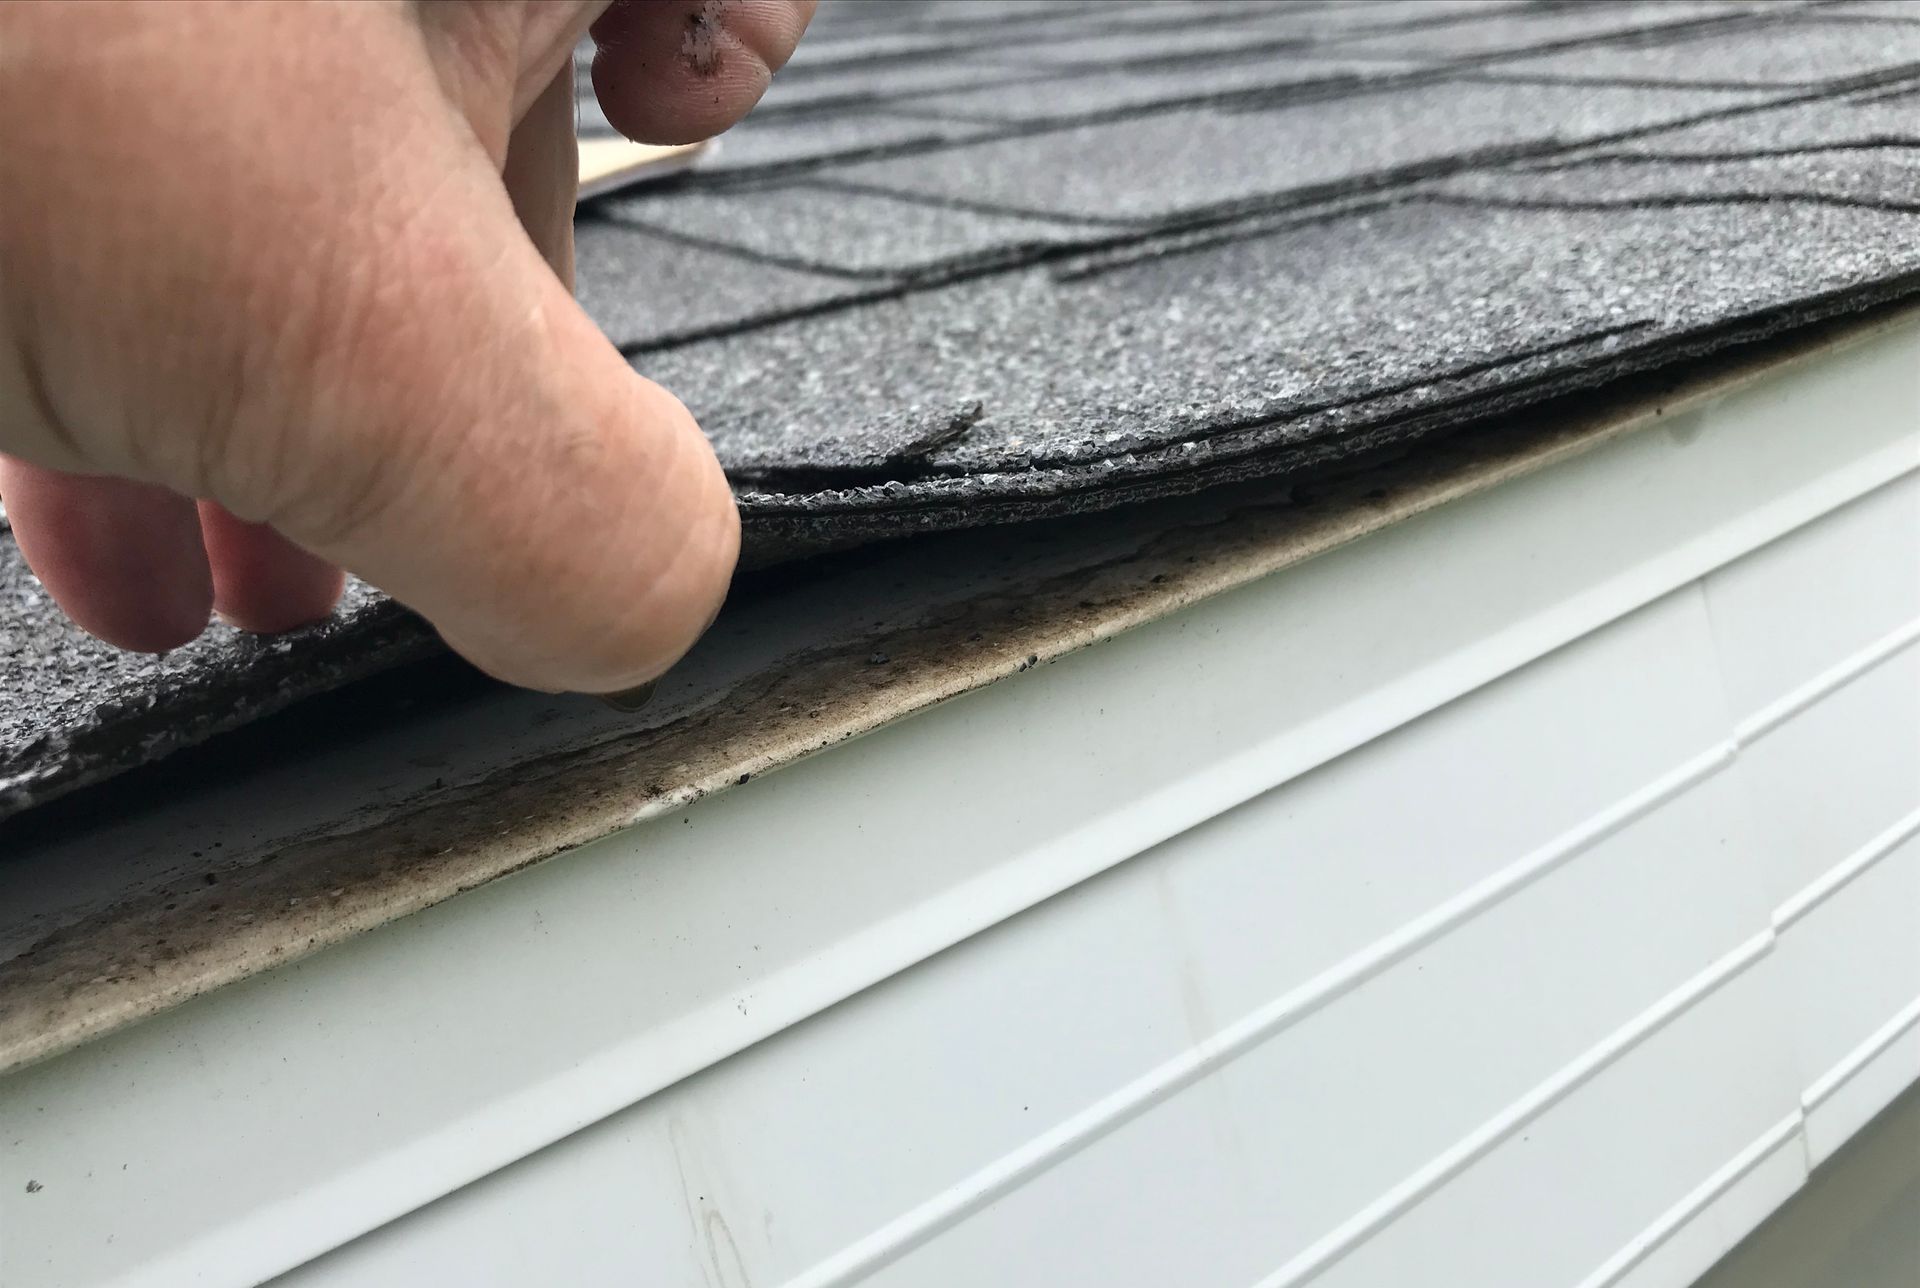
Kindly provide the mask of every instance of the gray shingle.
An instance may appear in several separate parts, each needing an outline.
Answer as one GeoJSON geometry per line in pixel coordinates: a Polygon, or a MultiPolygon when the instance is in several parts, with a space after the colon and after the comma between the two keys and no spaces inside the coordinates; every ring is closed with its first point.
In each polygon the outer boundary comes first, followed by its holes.
{"type": "Polygon", "coordinates": [[[1820,200],[1920,211],[1920,138],[1910,143],[1871,148],[1866,155],[1845,155],[1829,151],[1720,160],[1679,160],[1667,157],[1604,159],[1540,169],[1518,168],[1477,172],[1437,182],[1432,189],[1453,196],[1509,201],[1647,206],[1670,202],[1820,200]]]}
{"type": "Polygon", "coordinates": [[[1121,30],[1244,21],[1250,11],[1287,12],[1297,21],[1317,27],[1371,21],[1397,23],[1417,14],[1438,15],[1487,11],[1512,0],[1367,0],[1363,3],[1303,3],[1299,0],[949,0],[909,7],[896,5],[894,16],[860,19],[874,7],[858,4],[824,5],[814,23],[830,31],[869,33],[879,24],[916,32],[939,32],[967,49],[986,43],[1062,39],[1121,30]]]}
{"type": "Polygon", "coordinates": [[[1499,74],[1515,76],[1547,76],[1578,81],[1616,80],[1665,84],[1716,83],[1774,86],[1821,85],[1920,63],[1920,26],[1815,18],[1795,22],[1789,29],[1772,23],[1723,32],[1708,28],[1674,40],[1619,43],[1500,63],[1499,74]]]}
{"type": "Polygon", "coordinates": [[[830,29],[869,30],[877,26],[915,31],[940,30],[955,32],[1069,22],[1100,21],[1107,8],[1123,13],[1159,7],[1160,0],[1125,0],[1109,7],[1096,0],[921,0],[917,3],[881,6],[860,3],[822,6],[817,22],[824,20],[830,29]]]}
{"type": "Polygon", "coordinates": [[[1920,116],[1916,116],[1916,104],[1920,104],[1920,80],[1904,87],[1842,97],[1805,99],[1748,113],[1654,131],[1614,143],[1569,151],[1567,159],[1621,155],[1719,158],[1822,148],[1845,150],[1854,145],[1874,145],[1896,140],[1920,141],[1920,116]]]}
{"type": "Polygon", "coordinates": [[[1745,91],[1624,89],[1612,87],[1498,86],[1468,83],[1424,85],[1244,113],[1190,110],[993,141],[921,155],[832,168],[827,174],[874,188],[989,205],[1012,212],[1073,217],[1159,221],[1267,200],[1288,193],[1320,190],[1381,174],[1498,150],[1560,146],[1761,101],[1761,96],[1745,91]]]}
{"type": "Polygon", "coordinates": [[[273,639],[260,639],[218,624],[190,645],[161,657],[123,654],[82,634],[65,620],[32,578],[9,534],[0,534],[0,762],[0,819],[35,803],[164,755],[275,711],[305,696],[439,650],[438,642],[422,623],[360,585],[350,587],[340,612],[328,624],[273,639]]]}
{"type": "Polygon", "coordinates": [[[776,76],[753,120],[763,122],[796,114],[817,117],[837,107],[857,108],[872,105],[913,109],[927,96],[948,91],[986,90],[992,86],[1014,82],[1031,82],[1038,74],[1034,70],[962,55],[876,68],[864,66],[828,69],[830,74],[802,75],[809,68],[788,68],[776,76]]]}
{"type": "Polygon", "coordinates": [[[788,171],[809,169],[821,162],[879,152],[908,151],[967,141],[1000,132],[1000,126],[960,120],[898,115],[877,107],[856,109],[829,116],[788,116],[763,119],[750,118],[721,137],[719,149],[702,165],[703,172],[716,175],[761,171],[788,171]]]}
{"type": "Polygon", "coordinates": [[[1839,0],[1828,13],[1834,16],[1864,17],[1901,22],[1920,22],[1920,14],[1916,13],[1909,0],[1839,0]]]}
{"type": "Polygon", "coordinates": [[[1228,97],[1245,98],[1340,82],[1381,79],[1427,65],[1411,59],[1345,58],[1325,53],[1302,53],[1222,62],[1198,76],[1190,68],[1128,68],[1026,80],[993,87],[929,94],[914,102],[914,110],[931,115],[1026,124],[1095,118],[1164,104],[1173,105],[1228,97]]]}
{"type": "Polygon", "coordinates": [[[789,64],[787,70],[803,74],[841,68],[848,64],[870,64],[877,61],[931,54],[957,54],[969,48],[969,42],[938,31],[878,27],[840,32],[815,33],[789,64]]]}
{"type": "Polygon", "coordinates": [[[1366,4],[1323,7],[1243,4],[1202,21],[1179,21],[1183,6],[1169,5],[1173,19],[1150,27],[1143,23],[1079,38],[1021,42],[1004,55],[1041,65],[1062,67],[1146,63],[1175,59],[1194,65],[1206,58],[1203,70],[1211,73],[1216,58],[1280,57],[1289,52],[1432,59],[1519,48],[1714,18],[1734,18],[1759,11],[1764,0],[1637,0],[1626,4],[1512,7],[1366,4]]]}
{"type": "Polygon", "coordinates": [[[1420,31],[1440,31],[1466,25],[1503,22],[1526,16],[1534,6],[1533,0],[1331,0],[1327,3],[1283,3],[1275,6],[1283,12],[1285,20],[1316,38],[1326,39],[1361,33],[1395,30],[1420,31]]]}
{"type": "Polygon", "coordinates": [[[1582,42],[1634,32],[1661,33],[1661,28],[1686,26],[1714,19],[1729,22],[1766,16],[1767,6],[1754,0],[1638,0],[1634,3],[1532,9],[1498,22],[1476,22],[1402,32],[1339,37],[1329,43],[1325,52],[1356,57],[1454,59],[1508,53],[1570,42],[1582,42]]]}
{"type": "Polygon", "coordinates": [[[1039,247],[1098,239],[1087,226],[1051,220],[995,215],[853,191],[839,191],[798,181],[763,190],[642,194],[603,201],[596,209],[600,217],[635,226],[653,228],[768,259],[849,274],[890,278],[931,273],[994,257],[1018,256],[1039,247]]]}
{"type": "Polygon", "coordinates": [[[1027,39],[1006,47],[1001,57],[1035,66],[1062,68],[1151,63],[1170,58],[1234,58],[1311,45],[1320,33],[1282,9],[1250,5],[1224,15],[1227,21],[1168,24],[1111,31],[1070,39],[1027,39]]]}
{"type": "Polygon", "coordinates": [[[758,503],[767,511],[815,506],[964,506],[1018,496],[1059,495],[1180,469],[1277,454],[1440,413],[1452,421],[1542,395],[1546,378],[1591,382],[1678,351],[1736,322],[1772,319],[1799,301],[1920,271],[1920,221],[1903,214],[1801,206],[1573,211],[1485,209],[1417,201],[1065,281],[1040,271],[970,283],[653,356],[647,373],[684,392],[729,465],[775,491],[784,465],[804,465],[790,496],[758,503]],[[892,410],[917,404],[925,421],[967,409],[978,400],[983,412],[962,435],[886,485],[813,498],[835,460],[861,471],[901,453],[910,428],[887,420],[892,410]]]}
{"type": "MultiPolygon", "coordinates": [[[[647,373],[668,383],[701,415],[740,488],[749,559],[1121,503],[1257,474],[1292,475],[1768,331],[1920,290],[1914,112],[1920,76],[1900,81],[1920,30],[1903,6],[1765,7],[1754,25],[1656,33],[1529,60],[1499,54],[1646,20],[1649,9],[1360,0],[1254,9],[1238,0],[1066,5],[1050,0],[931,0],[828,8],[767,113],[732,133],[712,166],[611,207],[655,231],[623,228],[590,212],[579,223],[581,297],[647,373]],[[1275,42],[1298,30],[1318,52],[1426,67],[1452,58],[1498,58],[1446,83],[1296,88],[1305,55],[1238,57],[1231,34],[1257,29],[1275,42]],[[1881,88],[1812,102],[1792,85],[1854,77],[1881,88]],[[928,92],[1008,69],[1024,79],[980,91],[928,92]],[[1494,83],[1504,73],[1560,81],[1615,77],[1627,86],[1494,83]],[[1686,81],[1765,82],[1753,93],[1672,88],[1686,81]],[[1049,58],[1070,58],[1073,73],[1028,75],[1049,58]]],[[[128,657],[87,641],[53,612],[0,531],[0,816],[435,645],[418,621],[359,588],[330,626],[273,642],[220,630],[164,659],[128,657]]]]}
{"type": "Polygon", "coordinates": [[[669,241],[644,231],[590,219],[576,224],[577,294],[584,308],[617,344],[630,349],[727,329],[751,320],[814,308],[830,301],[856,297],[870,288],[846,279],[743,258],[699,246],[669,241]]]}

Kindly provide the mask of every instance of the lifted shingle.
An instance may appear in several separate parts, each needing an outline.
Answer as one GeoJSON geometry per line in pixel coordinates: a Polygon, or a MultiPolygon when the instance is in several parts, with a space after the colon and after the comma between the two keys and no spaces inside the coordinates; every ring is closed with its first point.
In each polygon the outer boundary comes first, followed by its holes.
{"type": "MultiPolygon", "coordinates": [[[[1239,0],[1170,5],[956,0],[945,3],[828,7],[762,114],[732,132],[702,171],[585,214],[578,227],[581,299],[642,371],[669,384],[701,417],[739,490],[751,563],[907,534],[1107,507],[1252,476],[1305,477],[1560,395],[1920,290],[1912,109],[1920,90],[1920,29],[1902,5],[1315,3],[1270,8],[1239,0]]],[[[128,656],[83,638],[56,614],[0,530],[0,816],[149,760],[310,694],[438,647],[420,622],[359,587],[328,626],[265,642],[221,628],[163,660],[128,656]]]]}

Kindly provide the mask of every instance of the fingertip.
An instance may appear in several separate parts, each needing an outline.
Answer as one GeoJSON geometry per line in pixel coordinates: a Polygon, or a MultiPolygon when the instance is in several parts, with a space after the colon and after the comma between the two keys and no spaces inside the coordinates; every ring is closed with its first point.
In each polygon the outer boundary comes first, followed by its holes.
{"type": "Polygon", "coordinates": [[[690,412],[666,389],[627,372],[634,391],[633,413],[616,432],[628,465],[581,481],[571,492],[573,516],[601,515],[592,526],[601,536],[590,543],[552,533],[537,540],[567,571],[544,587],[549,602],[536,633],[490,614],[426,612],[450,647],[496,679],[540,691],[600,694],[630,690],[653,682],[680,661],[714,622],[727,596],[740,551],[740,518],[731,488],[690,412]]]}
{"type": "Polygon", "coordinates": [[[66,474],[11,459],[0,459],[0,476],[16,541],[30,568],[62,610],[78,627],[114,646],[136,652],[163,653],[191,642],[205,630],[213,605],[212,579],[193,502],[160,487],[117,479],[66,474]]]}
{"type": "Polygon", "coordinates": [[[277,634],[321,621],[331,614],[344,588],[345,575],[338,567],[302,549],[269,526],[245,521],[216,503],[203,501],[198,506],[202,535],[211,570],[214,610],[235,627],[256,634],[277,634]]]}
{"type": "Polygon", "coordinates": [[[738,538],[734,500],[711,447],[684,406],[638,375],[569,293],[521,227],[489,155],[467,138],[448,137],[440,173],[396,176],[422,211],[448,210],[446,220],[418,218],[368,249],[386,277],[418,288],[369,296],[353,319],[356,333],[381,339],[356,351],[351,381],[298,423],[302,468],[293,487],[246,508],[292,540],[385,591],[432,623],[451,647],[494,676],[529,688],[593,692],[634,687],[668,668],[693,642],[726,591],[738,538]],[[421,318],[459,319],[459,325],[422,326],[421,318]]]}
{"type": "Polygon", "coordinates": [[[641,142],[670,145],[696,142],[720,134],[741,120],[763,96],[774,74],[791,55],[811,15],[814,5],[800,0],[619,0],[592,26],[597,48],[592,70],[596,94],[609,121],[624,134],[641,142]]]}
{"type": "Polygon", "coordinates": [[[100,602],[77,609],[56,598],[75,623],[90,634],[118,648],[137,653],[164,654],[193,642],[203,634],[211,618],[211,598],[194,592],[176,592],[152,597],[138,603],[128,600],[117,603],[100,602]]]}

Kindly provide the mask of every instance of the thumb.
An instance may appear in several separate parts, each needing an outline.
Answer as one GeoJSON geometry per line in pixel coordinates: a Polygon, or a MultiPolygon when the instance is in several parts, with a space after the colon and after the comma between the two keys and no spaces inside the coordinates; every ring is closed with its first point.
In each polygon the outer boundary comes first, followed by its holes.
{"type": "MultiPolygon", "coordinates": [[[[580,308],[527,231],[489,156],[454,132],[442,161],[409,169],[413,217],[388,226],[372,254],[378,283],[332,323],[343,342],[316,370],[313,387],[297,391],[282,458],[314,464],[257,496],[248,484],[260,471],[214,482],[213,496],[370,581],[429,618],[451,646],[499,678],[531,687],[595,692],[631,687],[657,676],[685,651],[718,611],[738,550],[737,512],[719,464],[689,413],[670,393],[637,375],[580,308]]],[[[571,137],[571,94],[558,102],[571,137]]],[[[538,121],[527,120],[515,136],[537,133],[538,121]]]]}
{"type": "MultiPolygon", "coordinates": [[[[0,7],[0,27],[17,56],[0,82],[0,118],[17,123],[0,163],[0,448],[48,470],[160,485],[140,494],[144,540],[169,544],[138,565],[191,574],[192,607],[204,621],[207,571],[182,498],[205,497],[374,583],[428,617],[455,648],[498,677],[537,688],[605,691],[638,685],[667,667],[710,620],[722,597],[739,542],[732,497],[709,447],[682,405],[634,372],[586,317],[522,226],[501,174],[504,109],[482,130],[468,100],[505,102],[518,92],[483,39],[436,63],[413,6],[238,4],[116,7],[75,40],[78,11],[61,6],[0,7]]],[[[92,523],[77,567],[132,539],[122,509],[106,506],[111,523],[92,523]]]]}

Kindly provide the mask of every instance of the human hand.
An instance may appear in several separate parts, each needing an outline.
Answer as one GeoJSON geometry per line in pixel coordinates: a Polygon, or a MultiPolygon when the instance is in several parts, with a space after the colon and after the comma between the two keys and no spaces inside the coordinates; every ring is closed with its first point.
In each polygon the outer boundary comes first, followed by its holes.
{"type": "Polygon", "coordinates": [[[738,549],[738,516],[716,458],[674,396],[636,374],[570,297],[575,154],[570,52],[590,24],[599,47],[593,81],[610,121],[643,142],[686,142],[722,131],[746,113],[796,45],[815,0],[630,0],[626,3],[356,0],[0,5],[0,445],[0,489],[21,550],[50,593],[82,628],[122,647],[159,652],[197,637],[214,609],[247,630],[276,632],[326,615],[349,569],[424,614],[456,650],[496,676],[533,687],[601,692],[639,685],[672,664],[718,611],[738,549]]]}

